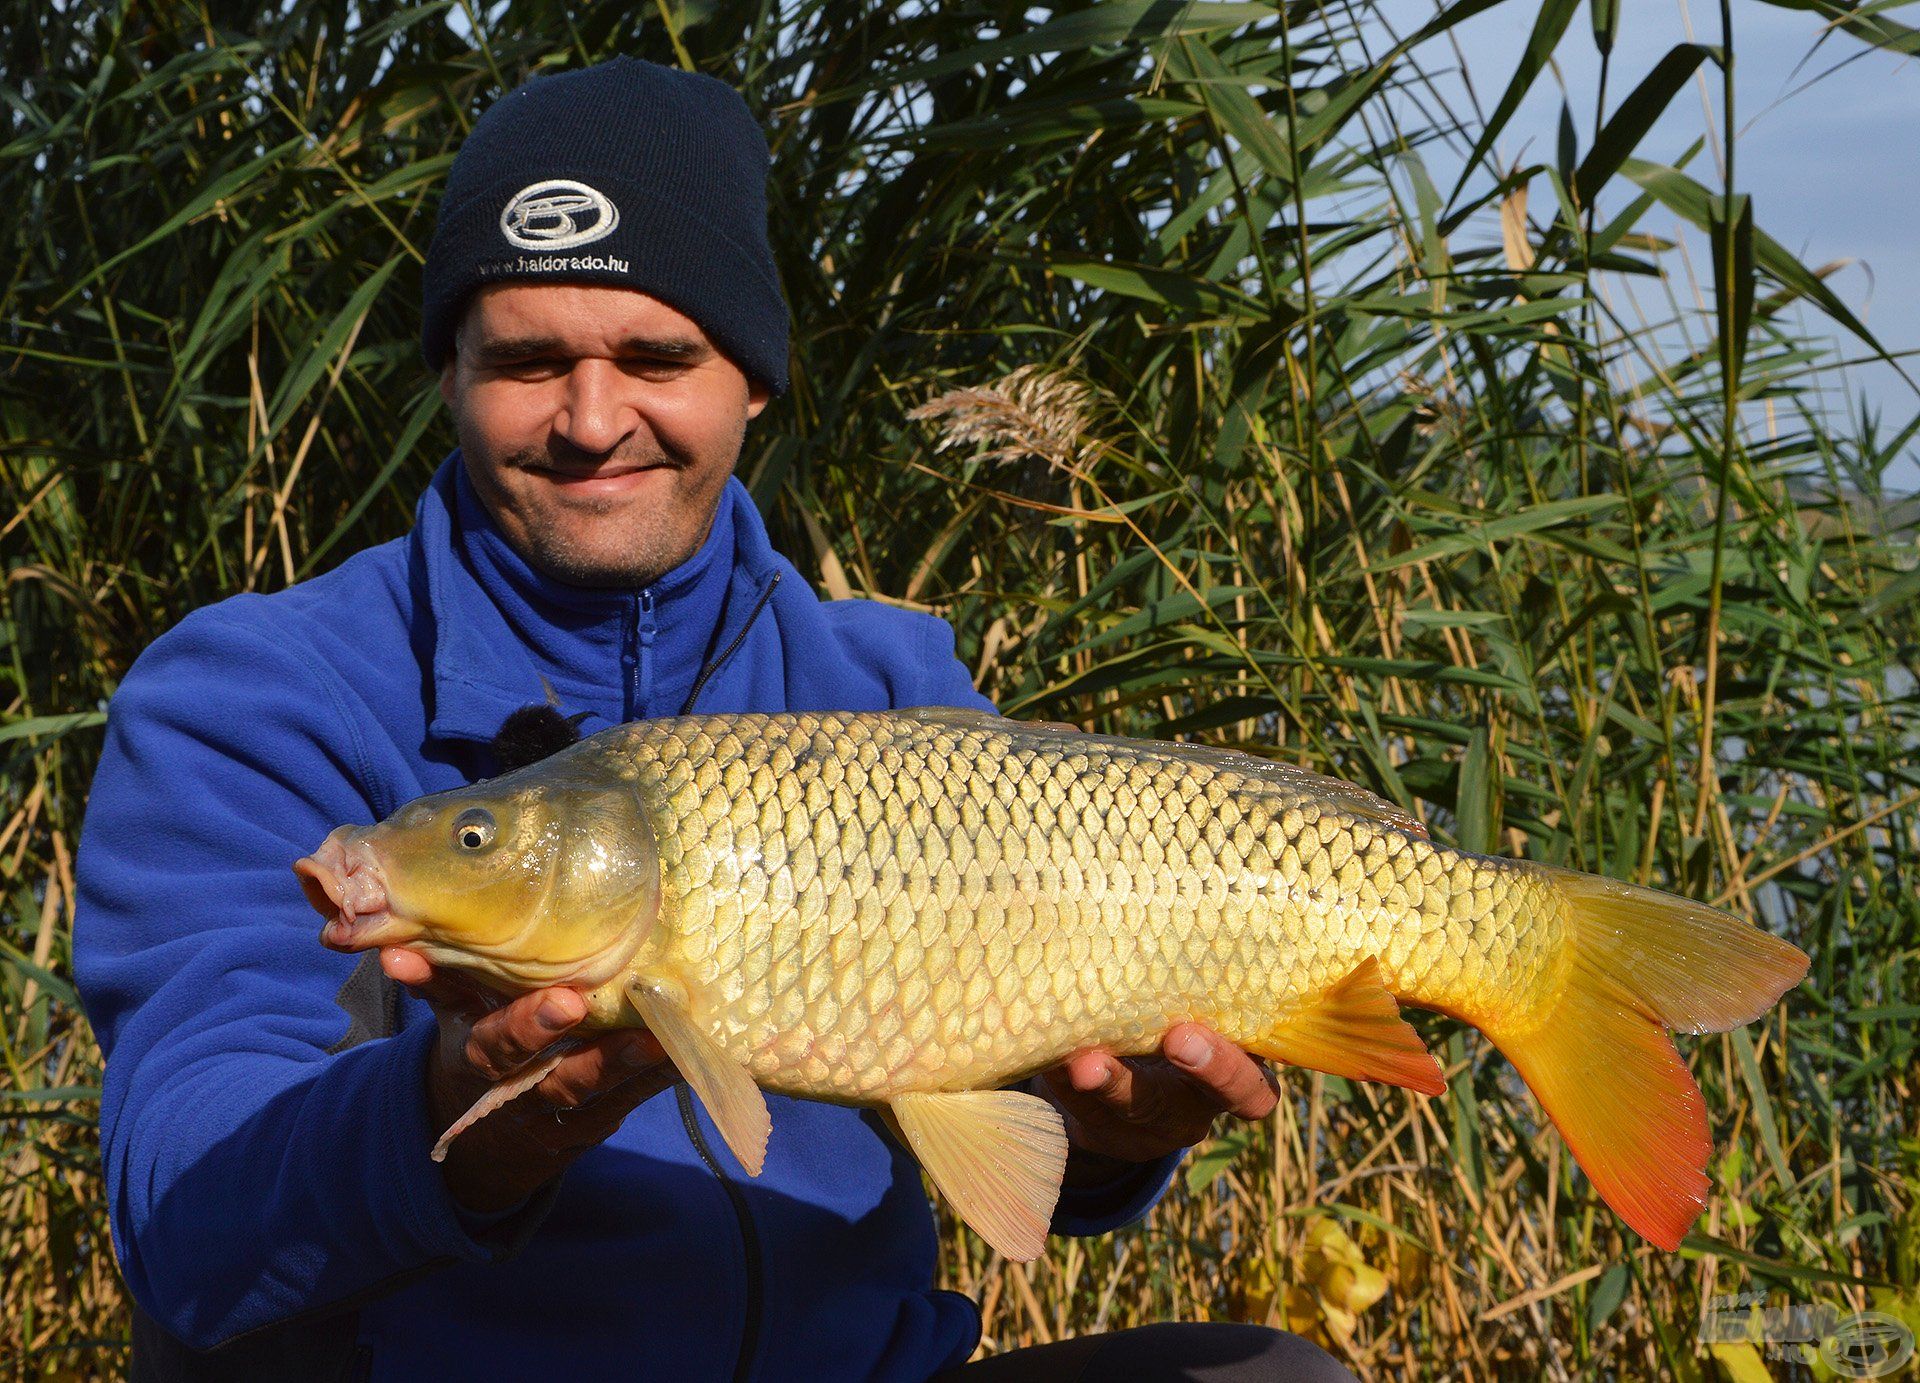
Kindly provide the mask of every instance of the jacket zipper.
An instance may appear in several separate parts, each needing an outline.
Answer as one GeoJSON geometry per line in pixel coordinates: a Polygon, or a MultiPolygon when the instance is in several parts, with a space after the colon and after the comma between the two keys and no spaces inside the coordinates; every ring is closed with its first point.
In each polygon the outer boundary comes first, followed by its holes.
{"type": "MultiPolygon", "coordinates": [[[[758,1349],[764,1311],[764,1256],[743,1190],[721,1166],[698,1125],[690,1088],[683,1082],[676,1083],[677,1104],[692,1147],[724,1189],[734,1213],[741,1240],[746,1285],[741,1342],[733,1374],[734,1383],[745,1383],[751,1376],[758,1349]]],[[[639,593],[632,635],[622,653],[633,701],[628,718],[638,717],[650,687],[652,642],[657,634],[654,592],[649,588],[639,593]]],[[[678,714],[690,715],[701,692],[744,643],[746,636],[772,598],[781,578],[775,571],[757,599],[740,630],[725,648],[702,668],[678,714]]],[[[372,968],[380,988],[382,1024],[377,1036],[391,1036],[398,1031],[399,989],[376,965],[372,968]]],[[[404,1280],[450,1260],[442,1259],[400,1277],[404,1280]]]]}
{"type": "Polygon", "coordinates": [[[632,700],[632,715],[636,717],[644,715],[651,692],[653,665],[653,648],[658,632],[655,595],[651,588],[641,590],[638,596],[635,633],[636,651],[632,700]]]}
{"type": "Polygon", "coordinates": [[[683,716],[691,714],[698,699],[710,679],[728,662],[743,643],[749,631],[772,597],[780,581],[780,575],[777,571],[771,577],[750,611],[740,630],[724,649],[711,660],[699,673],[678,713],[683,716]]]}

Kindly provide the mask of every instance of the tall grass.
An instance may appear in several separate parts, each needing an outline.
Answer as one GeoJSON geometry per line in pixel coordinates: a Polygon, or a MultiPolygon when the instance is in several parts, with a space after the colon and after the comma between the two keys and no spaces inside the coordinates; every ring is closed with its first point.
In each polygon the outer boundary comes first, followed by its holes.
{"type": "MultiPolygon", "coordinates": [[[[414,349],[419,264],[450,153],[489,98],[529,74],[625,52],[698,67],[741,84],[772,130],[776,248],[796,323],[794,390],[753,428],[741,469],[784,546],[828,591],[932,608],[953,621],[982,686],[1010,714],[1250,747],[1369,784],[1457,843],[1658,883],[1753,914],[1808,949],[1814,970],[1774,1018],[1688,1045],[1720,1147],[1709,1211],[1678,1255],[1649,1251],[1600,1206],[1503,1062],[1453,1022],[1423,1019],[1453,1087],[1441,1101],[1294,1072],[1275,1121],[1223,1131],[1144,1226],[1012,1267],[956,1228],[941,1273],[984,1304],[987,1350],[1167,1317],[1271,1320],[1316,1333],[1377,1378],[1765,1377],[1753,1345],[1699,1343],[1710,1299],[1743,1288],[1920,1318],[1920,1132],[1914,1111],[1920,986],[1920,764],[1914,516],[1883,483],[1920,425],[1830,407],[1837,357],[1879,350],[1822,279],[1766,236],[1737,183],[1646,160],[1637,147],[1655,115],[1709,77],[1726,179],[1738,178],[1730,81],[1739,26],[1641,73],[1604,66],[1593,143],[1510,169],[1490,157],[1521,93],[1564,44],[1611,44],[1625,6],[1542,0],[1522,71],[1474,73],[1493,108],[1449,110],[1430,81],[1469,2],[1395,35],[1406,5],[1143,0],[1068,7],[660,0],[655,7],[438,3],[391,14],[311,0],[271,8],[155,0],[128,6],[25,4],[0,12],[5,259],[0,478],[7,602],[0,616],[0,1355],[22,1376],[115,1376],[126,1335],[92,1132],[100,1063],[68,978],[73,852],[106,699],[138,650],[191,608],[239,590],[279,588],[407,527],[414,495],[452,438],[414,349]],[[1673,251],[1676,222],[1709,237],[1699,269],[1673,251]]],[[[1914,49],[1915,34],[1868,6],[1797,0],[1814,40],[1914,49]]]]}

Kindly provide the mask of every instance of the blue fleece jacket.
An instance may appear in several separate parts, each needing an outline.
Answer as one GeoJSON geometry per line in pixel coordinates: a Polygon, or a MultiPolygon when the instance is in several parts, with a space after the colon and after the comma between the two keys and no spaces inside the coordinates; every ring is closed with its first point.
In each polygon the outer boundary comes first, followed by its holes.
{"type": "MultiPolygon", "coordinates": [[[[701,713],[980,705],[942,620],[863,601],[822,602],[775,551],[745,488],[731,481],[710,537],[697,555],[645,591],[588,591],[545,580],[512,552],[473,493],[456,452],[433,478],[409,536],[360,553],[326,575],[272,596],[239,596],[195,612],[142,655],[114,699],[80,849],[74,973],[107,1059],[100,1125],[114,1244],[133,1295],[168,1334],[201,1349],[327,1304],[363,1298],[357,1329],[376,1379],[516,1377],[555,1362],[585,1377],[921,1379],[971,1352],[980,1326],[971,1301],[932,1288],[937,1234],[915,1165],[869,1112],[769,1095],[773,1126],[763,1175],[747,1179],[697,1104],[662,1093],[527,1205],[504,1218],[465,1215],[432,1164],[423,1070],[436,1027],[424,1003],[402,997],[396,1035],[343,1047],[348,1017],[336,999],[356,960],[325,950],[289,865],[339,823],[377,821],[408,800],[496,772],[488,744],[509,712],[554,694],[586,729],[678,711],[696,689],[701,713]]],[[[1059,1233],[1099,1233],[1138,1217],[1166,1187],[1175,1158],[1097,1188],[1068,1191],[1054,1222],[1059,1233]]]]}

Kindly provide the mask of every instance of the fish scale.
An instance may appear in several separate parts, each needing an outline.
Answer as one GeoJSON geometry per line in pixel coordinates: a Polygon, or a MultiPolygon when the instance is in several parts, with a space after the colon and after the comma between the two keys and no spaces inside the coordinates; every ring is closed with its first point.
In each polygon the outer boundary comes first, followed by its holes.
{"type": "Polygon", "coordinates": [[[669,960],[707,1004],[697,1015],[766,1089],[866,1102],[908,1091],[965,1089],[1007,1081],[1087,1044],[1147,1052],[1170,1025],[1190,1018],[1249,1044],[1373,954],[1397,996],[1466,1015],[1535,988],[1562,940],[1546,888],[1525,936],[1498,923],[1503,904],[1531,881],[1509,862],[1460,856],[1449,871],[1419,832],[1370,820],[1316,797],[1305,776],[1287,782],[1152,743],[1091,736],[1062,739],[986,716],[974,725],[833,713],[783,718],[776,736],[763,716],[664,719],[627,726],[608,745],[639,788],[658,838],[663,875],[660,917],[635,966],[669,960]],[[730,891],[738,906],[713,907],[712,891],[730,891]],[[854,1059],[827,1061],[828,1044],[854,1059]]]}

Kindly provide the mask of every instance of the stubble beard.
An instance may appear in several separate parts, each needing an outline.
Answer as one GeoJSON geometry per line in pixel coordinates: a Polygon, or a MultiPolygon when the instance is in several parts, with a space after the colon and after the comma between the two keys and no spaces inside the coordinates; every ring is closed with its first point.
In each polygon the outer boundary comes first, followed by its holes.
{"type": "MultiPolygon", "coordinates": [[[[666,530],[660,524],[641,522],[622,525],[618,542],[580,542],[561,525],[536,522],[527,529],[523,558],[543,573],[566,584],[579,587],[633,589],[649,586],[693,556],[704,542],[711,528],[716,506],[707,509],[692,537],[666,530]]],[[[581,514],[590,514],[601,526],[615,522],[611,517],[621,507],[603,499],[571,502],[568,507],[577,522],[581,514]]]]}
{"type": "MultiPolygon", "coordinates": [[[[711,496],[688,496],[688,503],[668,506],[638,503],[630,497],[568,496],[540,489],[548,483],[537,477],[528,478],[534,503],[528,503],[493,474],[477,486],[513,548],[540,573],[568,585],[599,589],[635,589],[650,585],[693,556],[705,542],[724,491],[724,481],[711,496]],[[691,524],[674,521],[691,506],[695,509],[691,524]],[[510,508],[516,522],[502,522],[501,505],[510,508]]],[[[544,450],[526,449],[511,454],[500,463],[498,471],[526,473],[556,466],[556,460],[544,450]]],[[[615,455],[613,465],[665,466],[682,479],[690,469],[663,456],[615,455]]]]}

